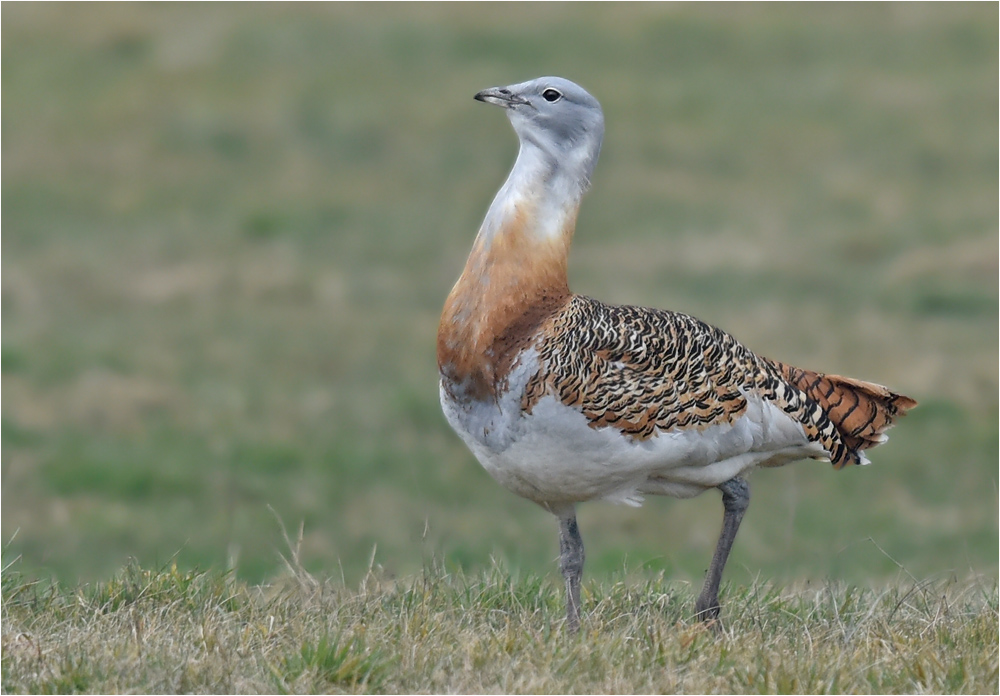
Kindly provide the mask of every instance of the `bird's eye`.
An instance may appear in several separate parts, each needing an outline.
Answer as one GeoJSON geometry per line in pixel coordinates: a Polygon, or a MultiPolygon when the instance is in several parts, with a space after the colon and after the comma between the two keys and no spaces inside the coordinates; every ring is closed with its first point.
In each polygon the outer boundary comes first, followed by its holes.
{"type": "Polygon", "coordinates": [[[555,102],[562,98],[562,93],[555,89],[550,88],[543,91],[542,95],[545,100],[551,103],[555,102]]]}

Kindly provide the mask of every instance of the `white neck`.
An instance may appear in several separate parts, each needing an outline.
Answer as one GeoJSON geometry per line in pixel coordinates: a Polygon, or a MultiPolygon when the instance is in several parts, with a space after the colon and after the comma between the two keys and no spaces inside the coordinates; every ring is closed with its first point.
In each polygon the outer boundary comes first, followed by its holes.
{"type": "Polygon", "coordinates": [[[560,237],[572,228],[582,197],[588,186],[591,163],[576,161],[571,157],[557,157],[536,143],[522,139],[518,156],[507,179],[496,195],[479,230],[477,245],[488,245],[505,226],[520,215],[527,215],[529,222],[526,231],[536,236],[539,241],[560,237]]]}

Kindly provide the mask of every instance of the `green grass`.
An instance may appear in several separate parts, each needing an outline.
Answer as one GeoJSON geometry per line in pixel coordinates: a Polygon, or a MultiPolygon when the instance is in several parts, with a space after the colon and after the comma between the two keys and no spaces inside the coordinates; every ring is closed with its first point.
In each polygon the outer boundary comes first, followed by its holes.
{"type": "Polygon", "coordinates": [[[70,588],[32,584],[8,568],[4,578],[2,675],[5,693],[551,693],[996,693],[998,686],[997,586],[988,582],[900,582],[884,589],[864,590],[836,583],[780,588],[764,581],[727,589],[723,596],[725,625],[718,635],[693,620],[693,591],[660,575],[640,579],[624,575],[584,584],[584,627],[575,637],[564,633],[561,588],[549,578],[511,574],[499,565],[469,574],[433,566],[405,581],[395,581],[374,570],[357,589],[316,580],[300,569],[273,585],[253,587],[222,573],[183,572],[172,566],[153,571],[131,564],[106,582],[70,588]]]}
{"type": "MultiPolygon", "coordinates": [[[[591,193],[584,202],[571,261],[572,287],[603,299],[683,310],[725,328],[762,354],[797,365],[886,383],[922,402],[864,468],[838,472],[812,461],[754,476],[752,502],[726,575],[736,594],[767,584],[895,583],[901,565],[916,578],[996,576],[998,563],[997,12],[996,5],[680,6],[338,6],[10,5],[3,19],[2,539],[26,578],[56,578],[67,588],[108,578],[133,557],[144,567],[230,568],[236,583],[268,581],[281,571],[281,537],[271,511],[305,529],[301,562],[316,575],[360,582],[373,558],[389,577],[411,578],[438,557],[473,585],[495,557],[525,578],[555,575],[556,526],[548,514],[496,486],[448,428],[437,404],[434,339],[441,303],[460,271],[478,224],[515,155],[516,139],[501,114],[470,99],[479,88],[560,73],[589,88],[606,107],[607,135],[591,193]]],[[[591,579],[603,597],[613,574],[627,566],[643,577],[697,582],[707,566],[722,516],[717,495],[691,501],[651,500],[641,512],[593,503],[579,512],[591,579]]],[[[331,623],[325,646],[289,659],[286,674],[336,670],[347,645],[331,623]]]]}

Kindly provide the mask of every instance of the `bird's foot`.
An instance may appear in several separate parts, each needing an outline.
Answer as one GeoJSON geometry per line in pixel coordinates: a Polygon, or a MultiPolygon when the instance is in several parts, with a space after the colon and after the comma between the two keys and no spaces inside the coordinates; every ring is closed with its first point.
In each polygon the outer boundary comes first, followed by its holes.
{"type": "Polygon", "coordinates": [[[696,603],[696,619],[716,633],[720,633],[722,629],[722,625],[719,617],[721,608],[719,604],[718,598],[707,599],[703,597],[699,597],[696,603]]]}

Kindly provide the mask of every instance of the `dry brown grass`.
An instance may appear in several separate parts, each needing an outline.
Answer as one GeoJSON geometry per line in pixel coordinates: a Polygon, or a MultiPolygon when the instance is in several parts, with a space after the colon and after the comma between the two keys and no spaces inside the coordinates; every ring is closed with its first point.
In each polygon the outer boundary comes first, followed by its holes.
{"type": "Polygon", "coordinates": [[[786,588],[760,583],[723,593],[725,629],[718,635],[693,620],[693,594],[688,587],[658,578],[586,584],[584,630],[572,637],[562,631],[561,587],[544,579],[511,576],[499,566],[473,577],[433,568],[416,578],[397,582],[374,570],[357,589],[313,578],[300,569],[272,586],[252,587],[217,573],[180,572],[174,567],[152,572],[130,565],[109,582],[73,588],[43,588],[26,582],[8,568],[5,574],[2,636],[4,693],[376,693],[995,693],[998,687],[997,588],[987,582],[911,582],[868,591],[843,585],[786,588]]]}

